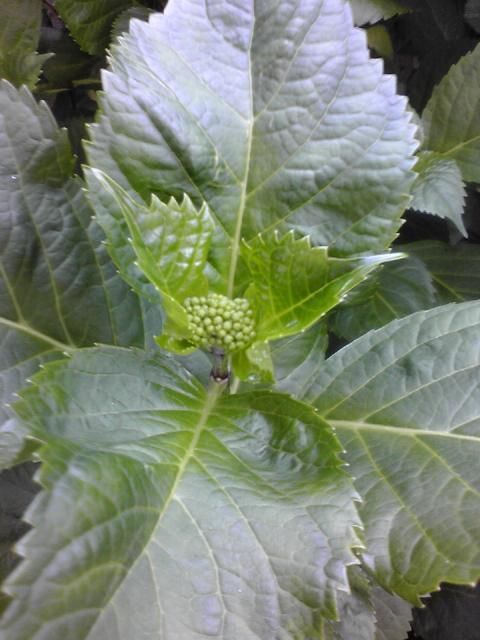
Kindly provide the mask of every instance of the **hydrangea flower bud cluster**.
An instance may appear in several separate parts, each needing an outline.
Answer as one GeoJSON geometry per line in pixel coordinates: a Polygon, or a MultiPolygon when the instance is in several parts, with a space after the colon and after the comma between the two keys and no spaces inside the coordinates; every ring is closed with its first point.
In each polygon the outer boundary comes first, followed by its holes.
{"type": "Polygon", "coordinates": [[[241,350],[251,344],[255,336],[255,325],[252,310],[248,301],[243,298],[231,299],[219,294],[210,294],[207,296],[187,298],[183,303],[188,316],[189,326],[192,336],[192,342],[199,347],[215,347],[230,352],[241,350]]]}

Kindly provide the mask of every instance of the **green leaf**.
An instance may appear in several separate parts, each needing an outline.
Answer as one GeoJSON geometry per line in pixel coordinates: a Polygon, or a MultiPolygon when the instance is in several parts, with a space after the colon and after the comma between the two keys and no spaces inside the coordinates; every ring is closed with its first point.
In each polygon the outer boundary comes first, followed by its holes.
{"type": "Polygon", "coordinates": [[[348,571],[351,593],[343,593],[339,595],[339,621],[334,623],[329,623],[330,627],[330,632],[326,634],[326,640],[373,640],[375,632],[375,613],[371,602],[370,585],[365,575],[358,566],[351,566],[348,571]]]}
{"type": "Polygon", "coordinates": [[[354,22],[358,25],[372,24],[381,20],[391,18],[392,16],[404,13],[408,11],[403,5],[395,0],[350,0],[350,4],[352,9],[354,22]]]}
{"type": "Polygon", "coordinates": [[[420,154],[415,170],[419,173],[412,187],[412,197],[411,208],[451,220],[465,237],[467,233],[462,217],[464,207],[465,191],[462,175],[457,162],[438,153],[426,151],[420,154]]]}
{"type": "Polygon", "coordinates": [[[256,332],[259,340],[277,339],[303,331],[313,324],[329,310],[339,303],[348,291],[364,280],[371,271],[384,261],[398,259],[398,255],[386,254],[364,258],[341,259],[329,258],[327,247],[311,247],[308,236],[296,240],[292,231],[281,238],[277,234],[259,235],[242,247],[242,256],[248,268],[250,285],[244,295],[249,299],[258,316],[256,332]]]}
{"type": "Polygon", "coordinates": [[[335,430],[346,451],[346,458],[363,500],[360,512],[365,528],[366,549],[362,560],[382,586],[411,602],[419,603],[419,596],[434,591],[442,581],[458,583],[476,581],[480,573],[480,549],[478,533],[478,515],[480,508],[480,421],[478,398],[480,383],[480,303],[473,302],[435,308],[394,322],[355,341],[327,360],[306,392],[320,413],[335,430]]]}
{"type": "Polygon", "coordinates": [[[376,25],[368,28],[366,32],[367,34],[367,40],[369,48],[374,50],[377,54],[383,58],[392,58],[394,54],[392,39],[387,28],[383,25],[376,25]]]}
{"type": "Polygon", "coordinates": [[[277,389],[295,396],[299,396],[311,377],[324,361],[328,343],[327,329],[325,323],[317,323],[302,333],[275,341],[271,345],[272,357],[277,389]]]}
{"type": "Polygon", "coordinates": [[[480,95],[478,88],[480,81],[480,46],[477,46],[473,51],[462,57],[458,63],[452,67],[435,89],[422,115],[425,134],[424,148],[441,153],[446,158],[455,160],[460,168],[464,180],[469,181],[480,182],[480,95]]]}
{"type": "Polygon", "coordinates": [[[408,633],[410,629],[410,622],[412,619],[412,612],[411,605],[397,596],[391,594],[378,586],[373,586],[371,592],[372,603],[375,610],[375,616],[377,622],[375,640],[404,640],[408,637],[408,633]]]}
{"type": "Polygon", "coordinates": [[[134,18],[139,20],[148,21],[149,18],[154,12],[150,9],[144,6],[138,5],[134,5],[123,11],[114,21],[111,33],[111,40],[114,41],[114,39],[120,37],[124,32],[128,32],[130,24],[130,20],[134,18]]]}
{"type": "MultiPolygon", "coordinates": [[[[180,204],[172,197],[165,205],[153,195],[149,207],[133,200],[120,186],[98,171],[93,171],[92,179],[98,180],[106,191],[111,192],[121,210],[129,231],[131,243],[141,270],[162,294],[179,303],[189,296],[207,294],[213,278],[207,279],[206,271],[209,248],[214,229],[213,221],[205,204],[198,212],[187,195],[180,204]]],[[[210,274],[214,276],[214,270],[210,267],[210,274]]]]}
{"type": "Polygon", "coordinates": [[[115,18],[132,5],[132,0],[56,0],[55,7],[62,19],[66,24],[71,34],[83,50],[91,54],[103,54],[110,40],[110,32],[115,18]]]}
{"type": "MultiPolygon", "coordinates": [[[[417,311],[430,308],[438,304],[435,287],[432,281],[432,274],[419,257],[409,256],[401,261],[385,264],[376,276],[359,286],[347,297],[347,301],[337,308],[329,321],[329,325],[333,332],[348,340],[352,340],[372,329],[378,328],[397,318],[408,315],[417,311]]],[[[397,247],[408,254],[411,244],[397,247]]]]}
{"type": "MultiPolygon", "coordinates": [[[[112,69],[105,74],[100,119],[92,128],[88,154],[90,164],[107,174],[131,194],[149,203],[152,193],[165,203],[173,196],[180,202],[185,192],[199,209],[205,201],[214,218],[218,235],[211,253],[229,297],[237,294],[240,239],[250,240],[265,229],[283,234],[289,230],[311,235],[313,245],[329,245],[331,255],[342,256],[384,250],[395,236],[410,190],[414,129],[405,110],[405,99],[396,95],[393,77],[383,76],[381,61],[369,60],[364,34],[353,28],[350,12],[341,1],[303,0],[285,12],[276,1],[268,0],[261,10],[253,2],[240,9],[231,1],[212,5],[204,1],[195,3],[195,9],[185,13],[183,2],[170,2],[163,15],[153,15],[148,23],[132,20],[129,33],[112,50],[112,69]]],[[[89,196],[95,208],[106,206],[95,187],[89,196]]]]}
{"type": "Polygon", "coordinates": [[[17,407],[31,434],[44,443],[40,454],[44,464],[39,479],[44,489],[27,513],[34,528],[18,546],[25,559],[7,581],[5,591],[14,599],[4,615],[1,629],[5,640],[27,640],[46,634],[50,640],[159,639],[222,637],[226,640],[311,636],[324,618],[336,615],[335,590],[347,588],[346,566],[356,561],[350,548],[359,543],[351,526],[359,526],[353,501],[356,497],[348,476],[338,464],[339,447],[330,429],[310,408],[280,393],[262,392],[222,397],[218,384],[206,391],[171,358],[112,347],[80,350],[68,361],[53,363],[36,376],[17,407]]]}
{"type": "Polygon", "coordinates": [[[65,130],[58,130],[53,117],[45,104],[37,105],[27,89],[17,90],[5,81],[0,84],[0,145],[3,151],[0,172],[0,211],[2,222],[0,242],[0,397],[3,406],[0,419],[4,423],[0,456],[0,464],[10,463],[19,452],[23,442],[18,430],[12,429],[11,414],[8,405],[40,363],[62,356],[62,352],[97,342],[144,346],[153,327],[160,328],[159,312],[139,300],[119,278],[101,242],[103,237],[100,229],[91,219],[91,211],[85,199],[80,182],[72,176],[74,160],[65,130]]]}
{"type": "Polygon", "coordinates": [[[438,241],[432,241],[413,242],[399,247],[411,256],[415,256],[423,262],[431,274],[437,297],[437,304],[480,299],[480,250],[476,245],[464,243],[454,246],[438,241]]]}
{"type": "Polygon", "coordinates": [[[41,0],[2,0],[0,7],[0,78],[4,78],[19,87],[23,84],[33,87],[36,83],[43,63],[49,58],[51,54],[38,55],[36,51],[40,34],[42,5],[41,0]]]}

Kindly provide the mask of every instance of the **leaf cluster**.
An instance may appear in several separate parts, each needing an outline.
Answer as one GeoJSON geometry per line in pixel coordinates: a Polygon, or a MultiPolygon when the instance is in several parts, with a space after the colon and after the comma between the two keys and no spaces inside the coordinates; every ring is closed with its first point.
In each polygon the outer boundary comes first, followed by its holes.
{"type": "MultiPolygon", "coordinates": [[[[414,605],[446,583],[473,585],[479,577],[480,447],[478,390],[480,383],[478,248],[477,243],[480,152],[478,2],[449,4],[407,0],[310,0],[246,3],[205,0],[136,1],[6,0],[0,9],[0,209],[3,231],[0,242],[0,576],[2,581],[0,632],[5,640],[238,639],[406,640],[414,605]]],[[[427,640],[435,605],[425,614],[414,612],[414,630],[427,640]]],[[[443,586],[443,593],[465,591],[443,586]]]]}

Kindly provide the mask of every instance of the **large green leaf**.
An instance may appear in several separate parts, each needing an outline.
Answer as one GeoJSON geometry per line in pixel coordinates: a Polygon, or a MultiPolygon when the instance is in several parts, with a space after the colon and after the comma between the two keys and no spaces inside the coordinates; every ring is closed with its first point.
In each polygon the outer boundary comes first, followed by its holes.
{"type": "Polygon", "coordinates": [[[36,84],[43,63],[49,58],[51,54],[38,55],[36,51],[38,46],[42,15],[42,5],[41,0],[2,0],[0,7],[0,77],[12,82],[16,87],[25,84],[32,87],[36,84]]]}
{"type": "Polygon", "coordinates": [[[133,0],[56,0],[55,7],[66,24],[73,37],[85,51],[91,54],[103,54],[109,42],[113,22],[122,12],[133,4],[133,0]]]}
{"type": "Polygon", "coordinates": [[[477,46],[474,50],[463,57],[457,64],[453,66],[435,89],[422,115],[422,121],[424,126],[425,138],[424,144],[425,148],[440,153],[446,158],[453,159],[458,163],[464,179],[468,181],[480,182],[480,95],[478,88],[480,81],[480,46],[477,46]]]}
{"type": "Polygon", "coordinates": [[[207,390],[169,358],[113,347],[80,350],[70,360],[48,364],[25,392],[17,407],[31,434],[44,443],[40,455],[44,463],[39,479],[44,489],[26,516],[34,527],[17,548],[25,558],[6,584],[6,592],[14,598],[3,618],[2,632],[4,640],[28,640],[48,636],[49,640],[198,639],[215,635],[225,640],[311,637],[320,628],[323,618],[335,616],[335,590],[347,588],[346,566],[356,561],[350,548],[359,543],[351,526],[358,526],[351,480],[338,464],[339,446],[329,427],[308,407],[285,395],[268,391],[222,397],[219,384],[207,390]]]}
{"type": "Polygon", "coordinates": [[[71,176],[74,162],[66,132],[58,129],[52,116],[45,104],[37,105],[26,88],[18,91],[5,81],[0,84],[0,145],[3,151],[0,172],[0,214],[2,222],[0,241],[0,396],[2,403],[2,421],[6,420],[0,455],[0,463],[5,464],[17,454],[22,441],[18,430],[11,430],[9,405],[16,392],[43,361],[62,356],[62,352],[97,342],[144,346],[146,339],[145,324],[160,329],[159,312],[149,308],[134,295],[118,276],[101,242],[103,237],[101,230],[91,219],[91,210],[83,195],[81,182],[71,176]]]}
{"type": "MultiPolygon", "coordinates": [[[[135,196],[149,203],[152,193],[166,203],[172,195],[180,202],[185,192],[199,208],[206,202],[218,226],[213,261],[217,265],[229,296],[235,293],[241,237],[250,240],[260,231],[294,231],[311,236],[313,245],[330,245],[330,254],[339,256],[378,251],[388,246],[398,229],[412,179],[413,128],[402,97],[396,96],[394,78],[382,75],[381,61],[369,60],[364,33],[353,28],[350,10],[342,0],[302,0],[294,6],[277,2],[249,3],[172,0],[163,15],[152,15],[148,24],[132,20],[129,33],[112,50],[111,71],[105,73],[100,122],[92,127],[88,154],[91,166],[99,168],[135,196]]],[[[95,208],[106,206],[96,188],[89,194],[95,208]]]]}
{"type": "Polygon", "coordinates": [[[480,383],[480,302],[446,306],[415,314],[392,323],[357,340],[326,361],[306,392],[324,418],[333,426],[346,451],[346,456],[363,501],[360,512],[365,528],[366,551],[363,560],[381,584],[409,601],[418,602],[418,596],[433,591],[442,581],[469,582],[477,580],[480,574],[479,514],[480,510],[480,417],[478,398],[480,383]]]}

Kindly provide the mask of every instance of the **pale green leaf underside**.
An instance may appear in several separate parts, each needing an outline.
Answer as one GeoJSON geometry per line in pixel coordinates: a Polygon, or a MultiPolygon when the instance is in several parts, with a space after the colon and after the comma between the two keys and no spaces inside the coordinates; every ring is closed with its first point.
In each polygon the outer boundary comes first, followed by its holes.
{"type": "Polygon", "coordinates": [[[480,512],[480,418],[478,398],[480,383],[480,304],[476,302],[445,306],[412,315],[366,335],[331,357],[324,365],[307,392],[322,416],[333,425],[345,449],[351,472],[364,502],[360,512],[364,523],[367,548],[363,558],[382,585],[410,601],[437,588],[441,581],[460,582],[476,580],[480,574],[480,554],[478,516],[480,512]]]}
{"type": "Polygon", "coordinates": [[[448,219],[454,223],[465,237],[467,233],[462,218],[465,196],[465,189],[460,169],[456,161],[441,154],[433,152],[422,152],[414,169],[419,173],[412,187],[412,200],[410,207],[414,209],[448,219]]]}
{"type": "MultiPolygon", "coordinates": [[[[378,328],[395,319],[408,315],[417,311],[430,308],[440,303],[437,298],[430,271],[418,257],[409,256],[402,260],[386,264],[382,267],[380,272],[371,279],[358,287],[351,293],[351,299],[336,309],[329,323],[332,330],[339,336],[352,340],[372,329],[378,328]]],[[[398,248],[408,254],[410,244],[398,248]]]]}
{"type": "MultiPolygon", "coordinates": [[[[268,0],[261,7],[254,3],[173,0],[162,15],[153,15],[147,24],[132,20],[130,31],[112,50],[112,70],[103,75],[105,93],[101,98],[102,115],[93,129],[88,151],[90,163],[148,202],[152,193],[164,201],[188,194],[197,207],[206,202],[215,220],[218,235],[212,258],[230,295],[235,294],[236,272],[241,237],[249,240],[261,231],[294,229],[302,235],[310,234],[314,245],[329,245],[333,256],[380,251],[389,245],[400,223],[412,177],[413,128],[405,111],[405,100],[396,95],[393,78],[382,75],[381,62],[369,60],[364,33],[352,27],[350,9],[340,0],[304,0],[291,6],[268,0]]],[[[90,197],[95,207],[102,196],[95,191],[90,197]]]]}
{"type": "Polygon", "coordinates": [[[425,132],[424,148],[441,153],[444,157],[452,159],[458,163],[464,180],[469,181],[480,182],[480,96],[478,89],[480,82],[480,45],[460,59],[458,63],[453,66],[435,89],[422,115],[422,120],[425,132]]]}
{"type": "Polygon", "coordinates": [[[140,352],[105,347],[83,350],[67,361],[46,366],[17,408],[34,436],[45,443],[40,455],[44,463],[40,480],[45,489],[26,515],[34,527],[18,547],[25,559],[7,582],[6,592],[14,598],[3,619],[4,640],[63,640],[200,639],[214,636],[238,640],[305,637],[321,627],[323,617],[335,614],[335,590],[346,588],[346,566],[355,560],[349,548],[358,542],[351,526],[358,523],[350,478],[338,467],[338,445],[328,426],[308,408],[285,395],[269,392],[219,397],[217,389],[208,392],[169,358],[149,358],[140,352]]]}

